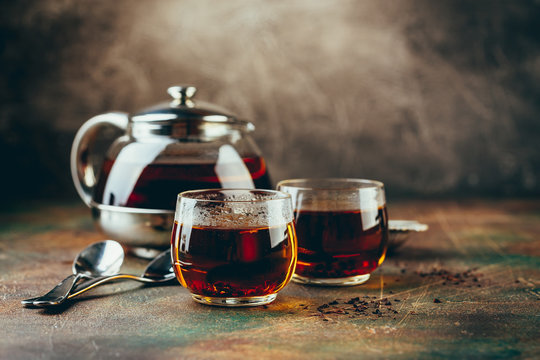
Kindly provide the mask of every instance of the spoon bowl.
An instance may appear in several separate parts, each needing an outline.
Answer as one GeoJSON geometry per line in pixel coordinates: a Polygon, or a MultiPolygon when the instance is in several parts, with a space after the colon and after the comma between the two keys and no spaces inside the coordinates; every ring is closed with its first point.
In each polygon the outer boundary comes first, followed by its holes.
{"type": "Polygon", "coordinates": [[[45,295],[35,298],[27,299],[20,301],[24,305],[31,305],[38,306],[46,304],[59,304],[65,301],[68,297],[71,291],[80,279],[113,274],[118,273],[123,262],[124,258],[124,252],[122,247],[118,242],[111,240],[105,240],[90,245],[79,253],[73,262],[72,269],[73,274],[69,276],[61,282],[45,295]]]}
{"type": "Polygon", "coordinates": [[[167,281],[171,280],[176,279],[173,268],[172,269],[171,253],[170,248],[156,256],[154,260],[150,262],[143,272],[142,277],[148,278],[158,282],[167,281]]]}
{"type": "Polygon", "coordinates": [[[124,261],[124,252],[122,246],[117,242],[113,240],[105,240],[105,241],[94,243],[83,250],[77,257],[72,265],[72,269],[74,274],[80,273],[89,276],[95,276],[112,275],[118,273],[124,261]]]}

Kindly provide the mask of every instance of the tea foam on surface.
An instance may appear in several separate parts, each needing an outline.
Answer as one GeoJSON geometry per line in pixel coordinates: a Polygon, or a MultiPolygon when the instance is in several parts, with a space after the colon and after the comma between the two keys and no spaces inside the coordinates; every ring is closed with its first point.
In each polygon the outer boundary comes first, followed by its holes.
{"type": "Polygon", "coordinates": [[[260,190],[225,189],[210,191],[197,191],[185,193],[178,198],[178,208],[174,219],[180,223],[189,224],[196,226],[233,229],[238,228],[259,228],[263,226],[271,227],[283,225],[293,220],[292,204],[290,199],[287,195],[269,191],[260,190]],[[283,201],[289,202],[289,206],[283,206],[283,201]],[[189,214],[181,217],[177,214],[189,214]]]}

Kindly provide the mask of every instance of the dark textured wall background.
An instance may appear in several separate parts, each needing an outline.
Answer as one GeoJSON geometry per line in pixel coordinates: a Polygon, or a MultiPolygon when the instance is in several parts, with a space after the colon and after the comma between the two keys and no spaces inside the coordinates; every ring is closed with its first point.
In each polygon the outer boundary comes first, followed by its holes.
{"type": "Polygon", "coordinates": [[[199,87],[198,98],[218,103],[257,124],[255,136],[268,161],[274,180],[292,177],[336,176],[383,179],[391,196],[518,195],[540,194],[540,28],[540,3],[536,1],[246,1],[162,0],[154,1],[38,0],[34,1],[2,1],[0,12],[0,145],[4,202],[34,197],[75,197],[68,169],[69,148],[75,132],[90,116],[111,110],[133,111],[167,98],[165,88],[174,83],[193,83],[199,87]]]}

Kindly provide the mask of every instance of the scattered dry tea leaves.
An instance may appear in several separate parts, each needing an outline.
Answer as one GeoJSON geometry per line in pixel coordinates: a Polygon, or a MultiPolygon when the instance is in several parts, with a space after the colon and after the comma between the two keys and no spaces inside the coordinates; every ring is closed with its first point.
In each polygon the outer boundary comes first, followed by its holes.
{"type": "MultiPolygon", "coordinates": [[[[311,314],[311,316],[316,316],[321,317],[324,321],[328,321],[331,319],[326,315],[347,315],[351,318],[364,317],[375,319],[385,317],[390,317],[395,318],[398,311],[392,307],[392,302],[387,298],[378,298],[374,296],[373,297],[367,296],[361,297],[354,297],[348,300],[337,299],[321,305],[317,307],[317,312],[311,314]]],[[[399,302],[399,299],[393,299],[391,300],[399,302]]]]}
{"type": "Polygon", "coordinates": [[[434,278],[442,280],[442,285],[455,285],[469,287],[482,287],[481,278],[484,275],[480,273],[475,273],[478,268],[474,268],[461,272],[455,272],[444,269],[437,269],[435,268],[430,271],[425,272],[423,271],[415,271],[416,274],[423,278],[434,278]]]}

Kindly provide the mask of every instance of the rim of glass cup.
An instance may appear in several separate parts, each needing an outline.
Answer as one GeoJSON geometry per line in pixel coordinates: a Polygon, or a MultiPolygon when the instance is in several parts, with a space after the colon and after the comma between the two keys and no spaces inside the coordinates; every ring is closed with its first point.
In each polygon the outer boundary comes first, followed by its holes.
{"type": "Polygon", "coordinates": [[[341,191],[375,188],[380,189],[384,188],[384,184],[380,181],[367,179],[351,178],[298,178],[296,179],[288,179],[278,182],[277,188],[286,187],[302,190],[326,190],[341,191]],[[350,185],[341,187],[309,185],[306,185],[310,182],[325,182],[337,184],[350,185]],[[361,184],[365,186],[351,186],[354,184],[361,184]]]}
{"type": "Polygon", "coordinates": [[[213,189],[202,189],[185,191],[178,194],[178,199],[182,198],[187,199],[203,202],[222,203],[256,203],[280,200],[284,200],[292,198],[290,194],[278,190],[258,189],[236,188],[215,188],[213,189]],[[234,200],[223,200],[213,199],[199,198],[193,195],[199,194],[200,195],[215,192],[220,192],[223,191],[235,191],[254,192],[266,194],[271,194],[277,197],[271,197],[264,199],[234,200]]]}

